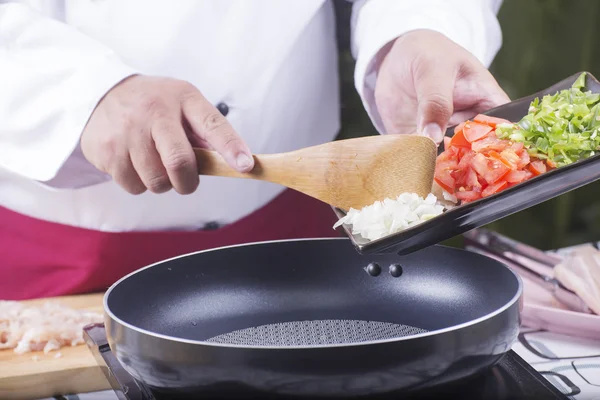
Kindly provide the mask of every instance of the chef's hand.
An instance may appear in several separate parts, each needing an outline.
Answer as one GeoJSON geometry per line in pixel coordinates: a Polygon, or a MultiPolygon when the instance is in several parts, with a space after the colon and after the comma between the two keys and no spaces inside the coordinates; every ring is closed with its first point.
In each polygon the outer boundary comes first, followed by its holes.
{"type": "Polygon", "coordinates": [[[183,81],[165,78],[138,75],[127,78],[107,93],[97,106],[86,126],[81,138],[81,146],[84,156],[98,169],[108,174],[129,193],[139,194],[149,190],[155,193],[162,193],[174,188],[178,193],[189,194],[195,191],[199,184],[196,160],[192,146],[214,149],[223,156],[229,165],[241,172],[247,172],[253,168],[254,161],[248,147],[220,112],[192,85],[183,81]]]}
{"type": "Polygon", "coordinates": [[[380,61],[375,92],[375,100],[387,133],[415,133],[427,135],[439,143],[443,140],[444,132],[446,128],[468,119],[481,112],[510,101],[508,97],[485,67],[470,53],[440,33],[428,30],[414,30],[400,37],[390,44],[389,50],[380,61]]]}

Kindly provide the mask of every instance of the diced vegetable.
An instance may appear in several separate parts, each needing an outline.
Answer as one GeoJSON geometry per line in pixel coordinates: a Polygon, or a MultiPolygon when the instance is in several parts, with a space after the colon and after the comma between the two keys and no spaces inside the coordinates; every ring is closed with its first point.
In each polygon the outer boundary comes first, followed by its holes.
{"type": "Polygon", "coordinates": [[[504,163],[511,169],[517,169],[517,167],[520,161],[520,156],[513,149],[509,148],[507,148],[500,153],[504,163]]]}
{"type": "Polygon", "coordinates": [[[471,188],[474,189],[479,189],[479,192],[482,186],[476,173],[472,168],[469,168],[466,175],[466,183],[465,181],[466,186],[471,188]]]}
{"type": "Polygon", "coordinates": [[[509,147],[518,154],[520,154],[520,152],[524,150],[524,144],[521,142],[515,142],[509,147]]]}
{"type": "Polygon", "coordinates": [[[501,151],[505,149],[508,145],[508,141],[498,139],[494,134],[490,133],[484,138],[473,143],[472,144],[471,149],[476,152],[484,152],[492,150],[501,151]]]}
{"type": "Polygon", "coordinates": [[[444,150],[448,150],[448,149],[450,146],[451,138],[447,136],[444,136],[443,142],[444,144],[444,150]]]}
{"type": "Polygon", "coordinates": [[[520,155],[520,161],[517,166],[520,169],[524,168],[529,164],[530,160],[530,157],[527,151],[522,151],[520,155]]]}
{"type": "Polygon", "coordinates": [[[487,197],[500,191],[506,187],[508,182],[503,180],[503,181],[496,182],[495,184],[488,186],[484,189],[482,193],[482,197],[487,197]]]}
{"type": "Polygon", "coordinates": [[[529,169],[535,176],[540,175],[546,172],[547,171],[546,166],[542,161],[534,161],[529,165],[529,169]]]}
{"type": "Polygon", "coordinates": [[[508,173],[505,178],[508,183],[519,183],[527,179],[529,175],[527,171],[520,170],[513,170],[508,173]]]}
{"type": "Polygon", "coordinates": [[[467,148],[471,148],[471,143],[465,138],[463,129],[461,130],[456,133],[452,137],[450,142],[450,146],[460,147],[467,148]]]}
{"type": "Polygon", "coordinates": [[[345,216],[339,219],[334,225],[334,229],[342,225],[351,226],[352,233],[358,235],[369,241],[376,240],[413,227],[442,214],[447,209],[432,193],[424,198],[414,193],[402,193],[396,198],[387,198],[382,201],[377,201],[372,204],[359,209],[350,208],[345,216]]]}
{"type": "Polygon", "coordinates": [[[486,157],[483,153],[478,153],[474,158],[472,164],[473,169],[486,181],[488,185],[492,185],[501,179],[510,171],[509,168],[504,165],[499,161],[490,157],[486,157]]]}
{"type": "Polygon", "coordinates": [[[582,73],[571,88],[560,91],[552,95],[543,96],[541,100],[537,98],[530,103],[530,112],[516,124],[508,123],[497,124],[496,131],[498,138],[519,142],[523,142],[530,155],[543,160],[548,160],[547,165],[556,168],[593,156],[600,148],[600,95],[585,89],[585,73],[582,73]]]}
{"type": "Polygon", "coordinates": [[[454,192],[455,181],[451,174],[449,170],[446,170],[442,171],[436,171],[434,180],[445,190],[450,193],[454,192]]]}
{"type": "Polygon", "coordinates": [[[474,121],[480,123],[485,124],[493,128],[500,124],[510,124],[511,122],[507,120],[500,118],[479,114],[474,119],[474,121]]]}
{"type": "Polygon", "coordinates": [[[499,154],[496,150],[491,150],[489,154],[491,158],[492,158],[497,161],[499,161],[507,168],[511,169],[515,169],[516,168],[516,164],[514,165],[507,159],[503,155],[506,150],[502,150],[503,154],[499,154]]]}
{"type": "Polygon", "coordinates": [[[481,193],[476,191],[459,191],[455,193],[456,198],[460,200],[464,203],[471,202],[477,200],[481,198],[481,193]]]}
{"type": "Polygon", "coordinates": [[[471,121],[465,123],[462,131],[465,138],[467,142],[472,143],[487,136],[487,134],[493,130],[493,127],[475,122],[469,122],[471,121]]]}
{"type": "Polygon", "coordinates": [[[458,161],[455,159],[449,159],[445,160],[442,160],[436,163],[436,169],[445,170],[452,170],[456,169],[458,165],[458,161]]]}
{"type": "Polygon", "coordinates": [[[475,155],[475,153],[471,151],[462,156],[457,166],[458,170],[465,170],[469,168],[470,168],[473,159],[475,155]]]}
{"type": "Polygon", "coordinates": [[[585,89],[585,72],[578,77],[571,88],[532,100],[528,114],[515,124],[504,119],[480,114],[471,121],[466,121],[456,126],[453,138],[444,141],[444,152],[438,157],[435,173],[435,180],[451,196],[464,203],[487,197],[552,170],[595,155],[600,149],[600,95],[585,89]]]}
{"type": "Polygon", "coordinates": [[[531,158],[525,149],[523,143],[500,139],[496,135],[493,126],[508,123],[503,120],[477,116],[475,121],[466,121],[455,128],[455,135],[449,140],[445,140],[445,151],[439,155],[437,159],[434,179],[444,190],[448,195],[463,203],[471,202],[494,194],[533,177],[535,173],[529,172],[531,158]]]}

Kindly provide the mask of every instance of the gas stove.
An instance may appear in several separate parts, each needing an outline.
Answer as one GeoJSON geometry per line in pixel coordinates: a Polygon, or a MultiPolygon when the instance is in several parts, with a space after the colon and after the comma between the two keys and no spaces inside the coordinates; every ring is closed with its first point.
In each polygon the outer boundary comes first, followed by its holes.
{"type": "MultiPolygon", "coordinates": [[[[412,399],[416,400],[427,399],[458,399],[462,398],[498,400],[509,399],[513,400],[522,399],[540,400],[569,399],[516,353],[511,350],[493,367],[485,373],[461,382],[442,386],[433,390],[405,395],[392,395],[372,397],[374,399],[412,399]]],[[[116,398],[120,400],[163,400],[164,398],[133,378],[122,366],[112,352],[107,341],[105,329],[101,323],[85,328],[85,339],[115,393],[116,398]]],[[[218,393],[198,394],[197,398],[207,397],[212,398],[219,397],[218,393]]],[[[256,398],[266,398],[263,394],[256,398]]]]}

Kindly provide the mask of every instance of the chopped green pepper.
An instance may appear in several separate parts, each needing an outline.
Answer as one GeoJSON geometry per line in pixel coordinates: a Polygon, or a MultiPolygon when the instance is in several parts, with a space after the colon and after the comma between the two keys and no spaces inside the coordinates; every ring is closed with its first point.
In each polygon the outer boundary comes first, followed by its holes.
{"type": "Polygon", "coordinates": [[[600,95],[585,90],[585,77],[586,73],[582,73],[569,89],[562,90],[552,95],[544,95],[542,99],[536,98],[531,102],[528,114],[515,124],[501,124],[496,127],[496,137],[523,143],[529,154],[543,160],[551,160],[559,167],[593,156],[600,148],[600,95]]]}

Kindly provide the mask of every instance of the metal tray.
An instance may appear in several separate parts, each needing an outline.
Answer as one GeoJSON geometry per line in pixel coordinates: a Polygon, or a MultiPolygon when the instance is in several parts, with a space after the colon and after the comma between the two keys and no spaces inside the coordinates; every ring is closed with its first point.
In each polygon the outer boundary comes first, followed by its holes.
{"type": "MultiPolygon", "coordinates": [[[[600,154],[545,173],[520,184],[488,197],[452,209],[439,216],[408,229],[370,242],[359,235],[353,235],[351,229],[344,225],[343,229],[359,253],[366,254],[389,253],[393,252],[404,255],[438,243],[490,223],[581,187],[600,179],[600,154]]],[[[519,120],[527,114],[530,103],[537,97],[541,97],[570,87],[582,72],[579,72],[541,91],[490,110],[482,114],[499,117],[515,122],[519,120]]],[[[590,73],[586,72],[586,89],[600,94],[600,82],[590,73]]],[[[334,207],[334,211],[339,219],[345,215],[344,211],[334,207]]],[[[454,125],[446,130],[446,136],[453,136],[454,125]]],[[[439,152],[444,149],[441,145],[439,152]]]]}

